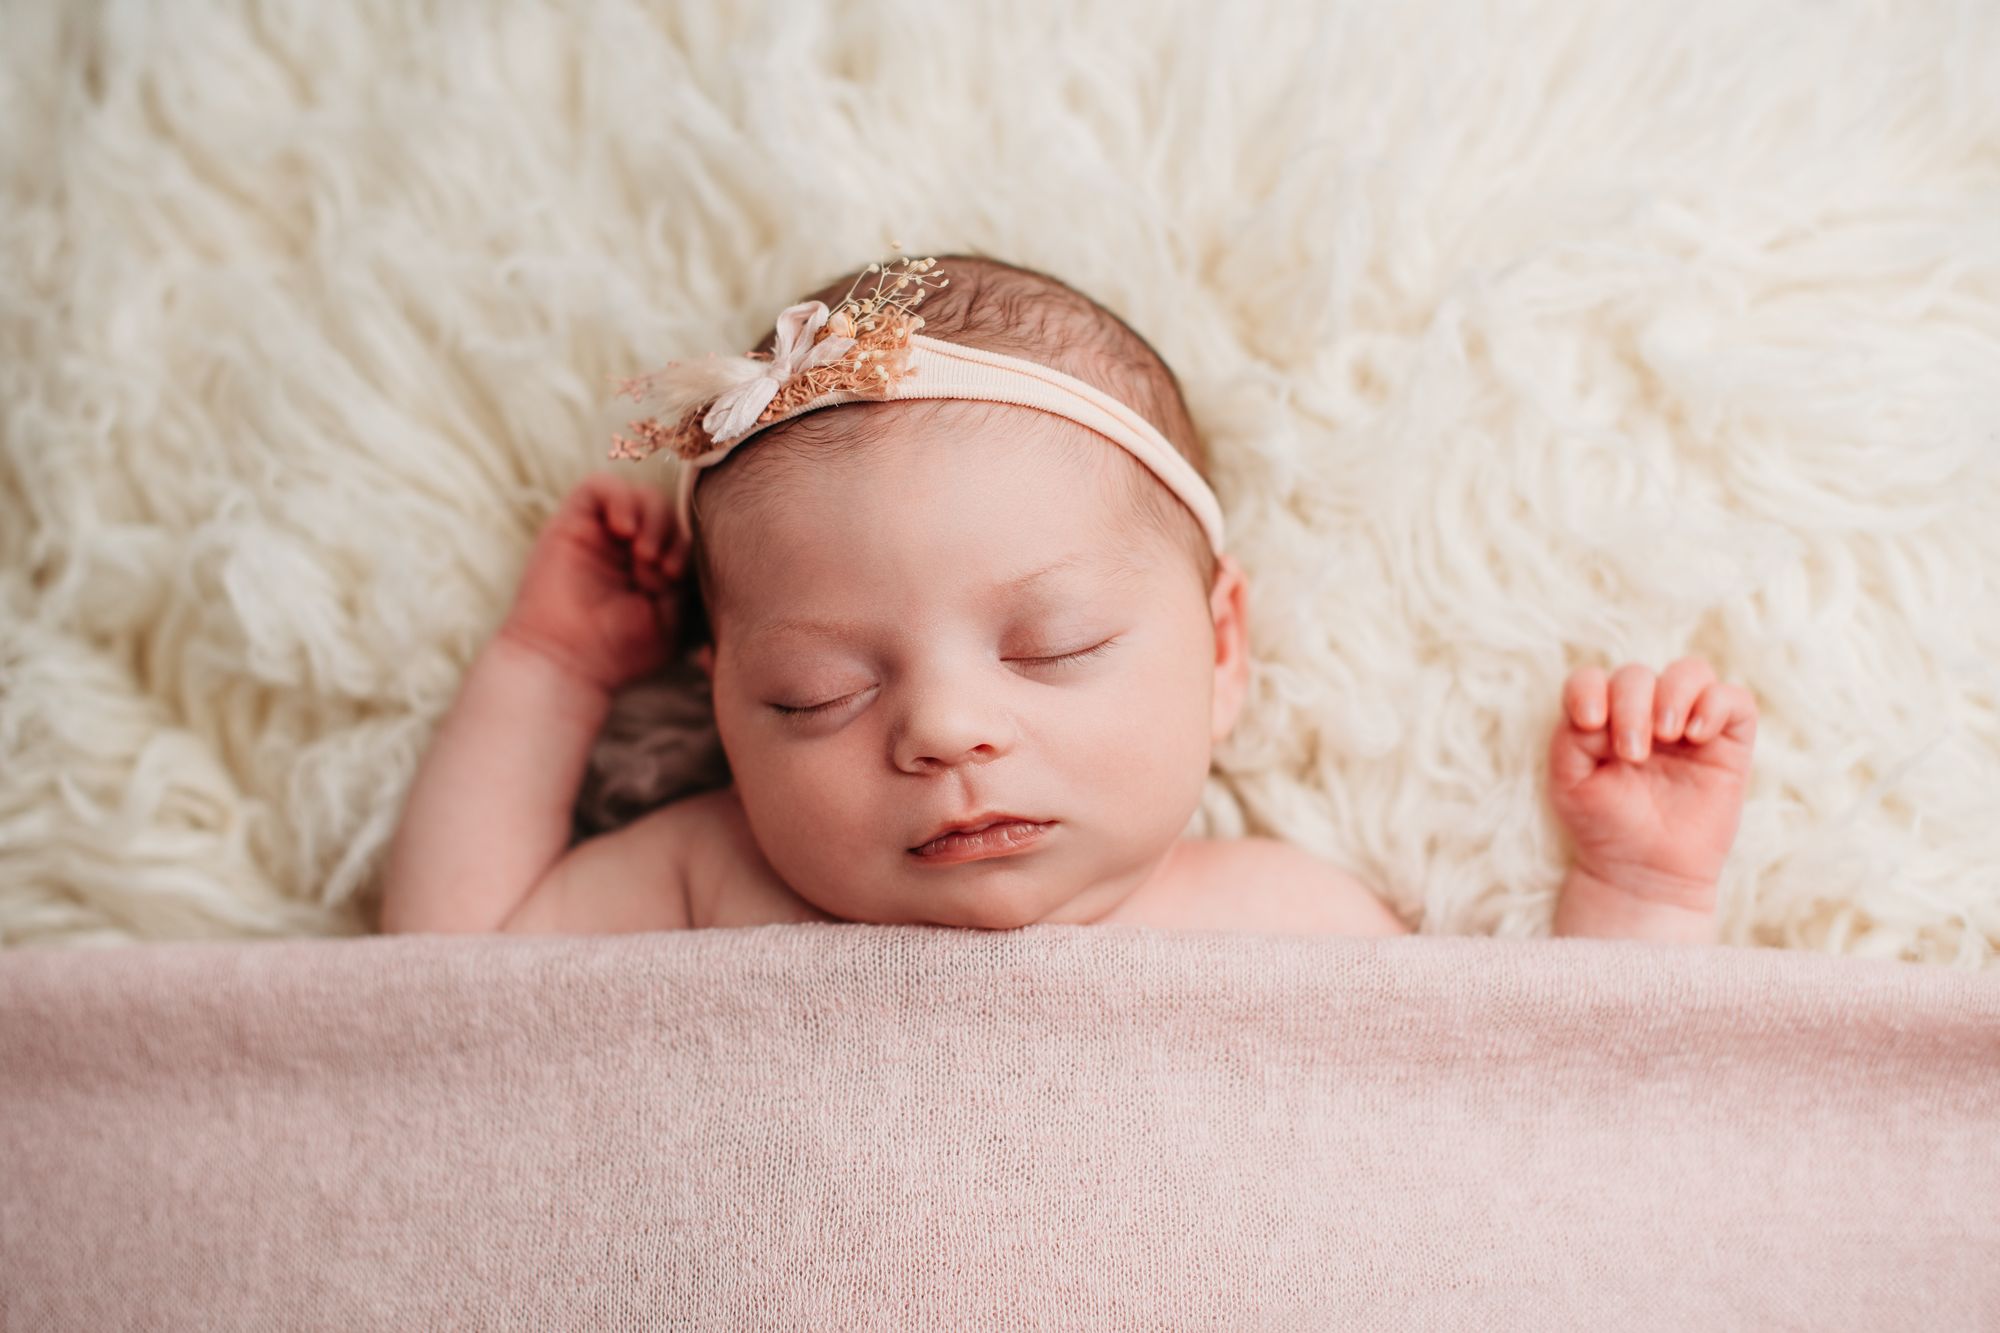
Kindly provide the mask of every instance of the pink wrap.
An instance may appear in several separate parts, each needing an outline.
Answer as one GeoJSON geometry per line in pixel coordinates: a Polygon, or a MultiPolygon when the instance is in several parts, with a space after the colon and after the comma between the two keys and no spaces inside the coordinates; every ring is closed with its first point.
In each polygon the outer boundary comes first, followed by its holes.
{"type": "Polygon", "coordinates": [[[1297,938],[1052,925],[1003,934],[889,926],[805,925],[588,938],[404,937],[0,954],[0,1325],[8,1329],[247,1328],[1641,1328],[2000,1328],[2000,980],[1948,969],[1753,950],[1562,940],[1297,938]]]}

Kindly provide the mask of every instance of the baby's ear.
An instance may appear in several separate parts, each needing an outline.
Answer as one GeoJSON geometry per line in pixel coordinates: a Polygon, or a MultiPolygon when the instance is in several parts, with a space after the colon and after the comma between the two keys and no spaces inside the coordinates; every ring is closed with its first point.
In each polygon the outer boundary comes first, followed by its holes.
{"type": "Polygon", "coordinates": [[[1248,675],[1247,586],[1240,566],[1230,555],[1219,556],[1210,602],[1215,642],[1215,682],[1213,696],[1212,736],[1217,743],[1224,739],[1233,727],[1247,693],[1248,675]]]}

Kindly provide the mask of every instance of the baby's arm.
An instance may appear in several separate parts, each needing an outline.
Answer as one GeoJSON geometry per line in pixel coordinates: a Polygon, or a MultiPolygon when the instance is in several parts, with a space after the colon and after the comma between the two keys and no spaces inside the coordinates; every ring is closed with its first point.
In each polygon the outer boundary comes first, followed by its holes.
{"type": "Polygon", "coordinates": [[[379,930],[391,932],[490,932],[501,928],[563,857],[570,833],[570,813],[594,741],[619,685],[659,669],[670,659],[678,616],[671,600],[685,554],[672,546],[670,501],[656,489],[597,473],[574,488],[536,540],[507,620],[475,661],[416,774],[386,860],[379,930]]]}
{"type": "Polygon", "coordinates": [[[610,709],[610,693],[504,630],[493,638],[475,661],[416,774],[388,854],[379,927],[382,932],[486,932],[498,930],[567,849],[570,813],[593,742],[610,709]]]}

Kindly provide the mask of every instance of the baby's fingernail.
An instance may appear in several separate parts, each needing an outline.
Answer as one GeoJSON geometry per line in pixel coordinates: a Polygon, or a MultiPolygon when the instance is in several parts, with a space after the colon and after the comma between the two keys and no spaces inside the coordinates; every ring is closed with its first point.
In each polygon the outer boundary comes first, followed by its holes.
{"type": "Polygon", "coordinates": [[[1637,731],[1627,730],[1621,738],[1621,749],[1624,756],[1630,760],[1637,760],[1640,754],[1641,744],[1641,737],[1637,731]]]}
{"type": "Polygon", "coordinates": [[[1690,739],[1698,739],[1705,728],[1705,720],[1698,717],[1690,720],[1685,734],[1690,739]]]}
{"type": "Polygon", "coordinates": [[[1677,720],[1677,715],[1673,710],[1669,710],[1664,715],[1661,722],[1661,730],[1671,736],[1674,732],[1677,720]]]}

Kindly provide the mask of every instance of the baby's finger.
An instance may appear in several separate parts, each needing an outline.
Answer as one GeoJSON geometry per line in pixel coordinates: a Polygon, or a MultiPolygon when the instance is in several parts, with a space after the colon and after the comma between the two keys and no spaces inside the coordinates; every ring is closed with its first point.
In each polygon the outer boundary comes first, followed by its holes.
{"type": "Polygon", "coordinates": [[[1606,673],[1599,667],[1585,667],[1574,672],[1565,684],[1563,694],[1564,712],[1571,725],[1582,731],[1593,731],[1604,727],[1608,714],[1606,673]]]}
{"type": "Polygon", "coordinates": [[[1710,740],[1720,733],[1722,724],[1728,714],[1727,686],[1717,683],[1708,686],[1699,697],[1691,711],[1685,734],[1689,742],[1697,743],[1710,740]]]}
{"type": "Polygon", "coordinates": [[[1670,742],[1681,739],[1684,727],[1692,715],[1693,705],[1704,689],[1715,680],[1713,670],[1703,658],[1685,657],[1668,666],[1661,675],[1655,691],[1654,706],[1654,731],[1659,741],[1670,742]]]}
{"type": "Polygon", "coordinates": [[[1742,686],[1717,683],[1709,686],[1700,697],[1688,724],[1687,737],[1691,742],[1706,742],[1726,733],[1733,739],[1747,745],[1754,744],[1757,726],[1755,698],[1742,686]]]}
{"type": "Polygon", "coordinates": [[[1612,732],[1618,755],[1630,762],[1641,762],[1650,755],[1655,678],[1651,670],[1638,663],[1627,663],[1613,674],[1610,685],[1610,700],[1612,732]]]}
{"type": "Polygon", "coordinates": [[[589,479],[585,484],[594,496],[605,527],[619,537],[629,540],[638,529],[637,507],[631,492],[614,478],[598,474],[589,479]]]}
{"type": "Polygon", "coordinates": [[[1609,757],[1609,734],[1604,728],[1586,729],[1572,725],[1551,728],[1547,751],[1549,781],[1557,793],[1567,792],[1592,776],[1601,762],[1609,757]]]}

